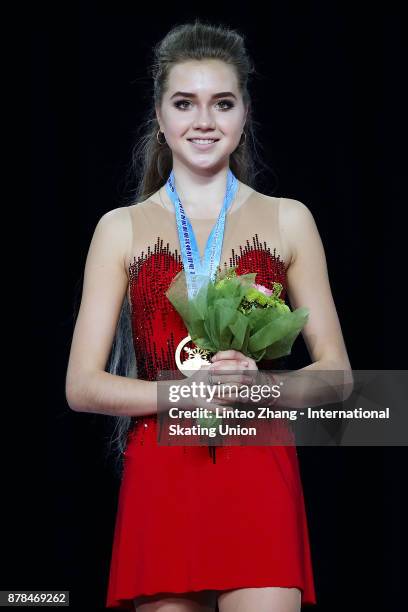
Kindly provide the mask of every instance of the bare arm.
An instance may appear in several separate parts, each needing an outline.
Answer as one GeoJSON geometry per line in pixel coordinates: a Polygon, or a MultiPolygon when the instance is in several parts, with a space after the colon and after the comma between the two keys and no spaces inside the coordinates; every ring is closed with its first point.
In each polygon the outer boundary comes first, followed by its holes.
{"type": "Polygon", "coordinates": [[[125,208],[117,208],[103,215],[98,222],[90,245],[85,266],[83,288],[81,302],[72,341],[66,378],[65,390],[67,402],[72,410],[77,411],[100,413],[118,416],[139,416],[157,412],[157,383],[153,381],[145,381],[111,374],[105,370],[111,348],[122,304],[128,285],[128,278],[126,270],[126,254],[130,252],[132,241],[132,228],[129,210],[125,208]]]}
{"type": "Polygon", "coordinates": [[[287,271],[287,291],[292,310],[304,306],[309,308],[309,318],[302,332],[312,363],[294,373],[280,376],[280,380],[285,381],[282,390],[282,405],[286,400],[291,406],[300,408],[344,400],[351,394],[353,381],[350,363],[348,356],[330,286],[324,248],[311,211],[301,202],[293,199],[282,198],[280,219],[282,235],[287,242],[293,257],[287,271]]]}

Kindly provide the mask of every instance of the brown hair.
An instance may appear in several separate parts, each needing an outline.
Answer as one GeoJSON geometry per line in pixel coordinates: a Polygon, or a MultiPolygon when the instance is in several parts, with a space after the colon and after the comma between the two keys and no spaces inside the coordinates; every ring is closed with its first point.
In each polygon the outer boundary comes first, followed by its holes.
{"type": "MultiPolygon", "coordinates": [[[[249,106],[244,130],[245,136],[244,142],[231,153],[229,165],[237,179],[255,189],[256,176],[261,172],[260,167],[265,167],[256,150],[257,141],[255,135],[248,84],[249,78],[255,71],[245,48],[244,36],[235,30],[222,26],[215,26],[196,19],[194,23],[178,25],[172,28],[154,48],[154,60],[150,71],[153,81],[153,104],[149,111],[150,115],[142,127],[142,134],[135,144],[126,180],[128,187],[132,181],[136,181],[136,187],[129,190],[131,203],[138,203],[148,198],[165,184],[172,169],[172,153],[167,143],[160,145],[156,137],[159,127],[154,106],[160,107],[163,95],[168,85],[169,72],[174,65],[190,60],[218,59],[233,67],[237,74],[239,89],[243,97],[244,107],[249,106]]],[[[110,373],[125,376],[137,377],[137,369],[133,345],[130,318],[130,308],[126,294],[123,303],[107,368],[110,373]]],[[[131,416],[109,417],[115,419],[114,432],[109,441],[109,448],[113,450],[116,457],[116,465],[121,475],[123,466],[122,462],[131,416]]]]}

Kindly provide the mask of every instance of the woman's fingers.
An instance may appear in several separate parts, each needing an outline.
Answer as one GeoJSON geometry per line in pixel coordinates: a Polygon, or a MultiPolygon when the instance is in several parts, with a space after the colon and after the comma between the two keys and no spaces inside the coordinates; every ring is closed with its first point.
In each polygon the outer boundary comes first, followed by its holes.
{"type": "Polygon", "coordinates": [[[213,372],[217,372],[223,370],[227,370],[232,371],[236,370],[239,371],[246,370],[250,367],[249,360],[240,360],[231,359],[227,360],[220,360],[215,362],[210,365],[210,370],[213,372]]]}
{"type": "Polygon", "coordinates": [[[247,358],[242,353],[236,350],[232,349],[227,349],[229,350],[225,350],[219,351],[212,356],[211,361],[213,362],[223,360],[244,360],[247,358]]]}
{"type": "Polygon", "coordinates": [[[247,361],[247,367],[242,364],[246,362],[239,360],[224,360],[216,362],[210,366],[211,378],[214,382],[219,381],[224,384],[228,382],[242,383],[244,384],[253,382],[254,378],[254,369],[257,373],[257,368],[255,363],[255,368],[251,368],[250,360],[247,361]]]}
{"type": "Polygon", "coordinates": [[[253,370],[245,369],[242,371],[242,364],[239,364],[241,367],[237,367],[238,372],[235,375],[231,361],[223,363],[219,362],[216,367],[211,368],[212,371],[211,376],[212,384],[217,386],[216,391],[217,401],[220,401],[223,405],[229,402],[247,402],[246,396],[241,394],[244,387],[250,387],[255,384],[257,378],[258,370],[257,366],[253,370]]]}

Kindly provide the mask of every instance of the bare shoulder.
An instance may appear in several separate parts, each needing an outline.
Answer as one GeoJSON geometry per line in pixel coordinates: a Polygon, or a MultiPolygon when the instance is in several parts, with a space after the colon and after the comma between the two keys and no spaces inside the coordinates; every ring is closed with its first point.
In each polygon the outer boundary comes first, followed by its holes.
{"type": "Polygon", "coordinates": [[[312,214],[309,208],[302,202],[293,198],[280,197],[279,211],[280,225],[282,235],[282,239],[285,243],[290,254],[289,265],[293,264],[297,257],[300,245],[304,243],[304,238],[312,232],[318,231],[312,214]]]}
{"type": "Polygon", "coordinates": [[[132,243],[132,224],[131,207],[124,206],[109,210],[100,217],[96,226],[94,236],[94,240],[104,240],[104,242],[114,256],[119,257],[127,273],[127,263],[129,260],[132,243]]]}

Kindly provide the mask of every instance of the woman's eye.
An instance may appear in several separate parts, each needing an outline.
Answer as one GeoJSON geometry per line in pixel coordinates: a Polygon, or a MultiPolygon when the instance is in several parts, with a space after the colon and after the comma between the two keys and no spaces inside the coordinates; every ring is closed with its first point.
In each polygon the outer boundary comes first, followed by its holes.
{"type": "Polygon", "coordinates": [[[187,101],[181,100],[182,101],[175,102],[174,106],[179,109],[182,108],[184,109],[185,108],[180,105],[182,105],[186,103],[187,103],[187,101]]]}
{"type": "MultiPolygon", "coordinates": [[[[184,106],[180,106],[186,103],[188,104],[190,102],[187,100],[181,100],[174,103],[175,107],[185,110],[185,108],[184,106]]],[[[227,110],[233,107],[234,105],[233,103],[228,100],[222,100],[218,103],[221,104],[227,105],[227,108],[223,107],[225,108],[222,110],[227,110]]]]}

